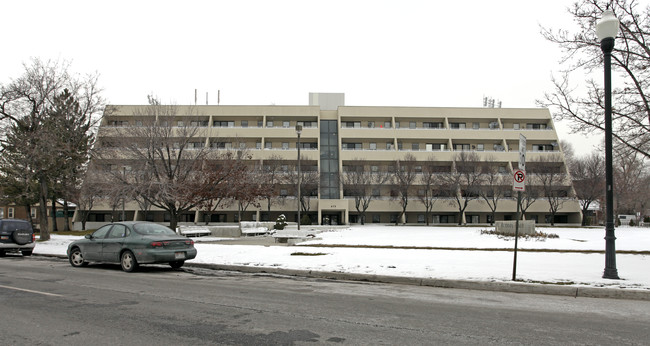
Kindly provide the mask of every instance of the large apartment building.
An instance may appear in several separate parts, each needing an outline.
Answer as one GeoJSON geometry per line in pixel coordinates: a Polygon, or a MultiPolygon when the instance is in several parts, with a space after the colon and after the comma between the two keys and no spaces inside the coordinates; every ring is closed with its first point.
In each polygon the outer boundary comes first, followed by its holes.
{"type": "MultiPolygon", "coordinates": [[[[354,198],[345,190],[344,179],[350,168],[361,163],[372,170],[395,169],[396,162],[408,158],[415,161],[415,171],[423,169],[417,163],[434,161],[440,168],[441,174],[454,169],[454,162],[463,151],[498,168],[500,174],[511,177],[519,159],[518,149],[520,134],[526,136],[527,166],[554,166],[567,177],[554,188],[561,192],[563,200],[554,216],[555,223],[580,223],[580,204],[575,200],[550,111],[542,108],[462,108],[345,106],[343,93],[309,93],[309,105],[281,106],[276,105],[260,106],[192,105],[192,117],[183,121],[183,106],[177,117],[180,124],[203,127],[203,135],[195,141],[198,147],[214,150],[245,150],[258,167],[264,167],[266,160],[281,160],[286,163],[284,170],[292,170],[297,161],[298,141],[296,125],[301,125],[300,152],[302,169],[318,172],[318,186],[303,213],[310,216],[314,224],[326,222],[341,224],[360,222],[354,198]]],[[[414,179],[411,196],[404,216],[392,181],[386,181],[372,188],[373,197],[365,214],[365,223],[424,223],[426,219],[424,204],[419,201],[421,181],[414,179]]],[[[272,203],[270,211],[265,202],[258,208],[239,213],[235,205],[217,210],[207,221],[213,223],[258,220],[273,220],[283,213],[291,223],[297,219],[297,201],[292,184],[277,187],[281,203],[272,203]]],[[[481,198],[471,199],[464,213],[460,213],[453,197],[448,194],[436,199],[429,221],[434,224],[449,223],[489,223],[493,215],[487,203],[481,198]]],[[[98,135],[98,144],[116,134],[111,129],[138,125],[146,115],[141,112],[147,106],[111,106],[112,111],[104,115],[98,135]]],[[[541,223],[550,223],[549,203],[542,195],[526,209],[525,217],[541,223]]],[[[516,194],[508,193],[499,203],[494,219],[499,220],[514,220],[516,211],[516,194]]],[[[87,221],[101,223],[110,221],[111,208],[100,203],[95,205],[87,221]]],[[[124,216],[130,220],[144,218],[136,203],[126,200],[124,216]]],[[[201,209],[188,211],[180,223],[202,223],[201,209]]],[[[168,214],[154,208],[145,219],[158,222],[168,221],[168,214]]],[[[539,183],[532,174],[527,181],[532,186],[539,183]]]]}

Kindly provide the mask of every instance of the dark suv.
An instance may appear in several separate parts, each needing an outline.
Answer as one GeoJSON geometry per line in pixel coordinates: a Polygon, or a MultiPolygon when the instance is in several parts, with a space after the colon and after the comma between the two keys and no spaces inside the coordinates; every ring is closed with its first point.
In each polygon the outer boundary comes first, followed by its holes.
{"type": "Polygon", "coordinates": [[[35,235],[30,222],[24,220],[10,219],[0,219],[0,256],[4,256],[8,252],[21,252],[25,256],[31,256],[35,245],[35,235]]]}

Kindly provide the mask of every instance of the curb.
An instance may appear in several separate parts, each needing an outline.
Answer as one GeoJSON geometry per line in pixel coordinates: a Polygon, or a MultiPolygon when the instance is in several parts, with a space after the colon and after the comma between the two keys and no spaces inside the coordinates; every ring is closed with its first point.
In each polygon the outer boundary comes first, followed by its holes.
{"type": "Polygon", "coordinates": [[[336,280],[358,281],[409,285],[433,287],[518,293],[554,295],[561,296],[589,298],[603,298],[637,300],[650,300],[650,290],[591,287],[579,287],[566,285],[542,284],[515,282],[505,282],[458,280],[453,280],[429,278],[420,278],[380,275],[317,271],[266,267],[257,267],[233,265],[227,265],[200,263],[186,263],[185,266],[217,270],[235,271],[246,273],[263,273],[302,277],[336,280]]]}
{"type": "MultiPolygon", "coordinates": [[[[650,301],[650,290],[591,287],[579,287],[567,285],[544,284],[513,282],[480,281],[406,277],[382,275],[319,271],[266,267],[260,267],[186,262],[184,267],[191,267],[247,273],[261,273],[300,277],[315,278],[334,280],[359,281],[445,288],[490,291],[515,293],[538,294],[588,298],[602,298],[650,301]]],[[[32,254],[36,256],[63,259],[67,260],[67,256],[47,254],[32,254]]]]}

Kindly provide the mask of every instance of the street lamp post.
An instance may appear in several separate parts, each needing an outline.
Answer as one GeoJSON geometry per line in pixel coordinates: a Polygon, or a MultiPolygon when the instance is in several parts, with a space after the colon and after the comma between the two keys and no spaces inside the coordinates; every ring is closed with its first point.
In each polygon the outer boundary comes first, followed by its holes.
{"type": "Polygon", "coordinates": [[[619,279],[616,266],[615,237],[614,215],[613,208],[613,169],[612,165],[613,157],[612,132],[611,61],[611,54],[613,50],[616,36],[619,30],[619,22],[612,10],[605,10],[601,18],[596,25],[596,32],[604,57],[604,87],[605,109],[605,140],[606,162],[606,222],[605,226],[606,234],[605,266],[603,278],[610,279],[619,279]]]}
{"type": "Polygon", "coordinates": [[[302,130],[302,125],[297,124],[295,128],[297,135],[297,176],[298,174],[297,184],[297,229],[300,230],[301,212],[301,171],[300,148],[300,137],[302,130]]]}

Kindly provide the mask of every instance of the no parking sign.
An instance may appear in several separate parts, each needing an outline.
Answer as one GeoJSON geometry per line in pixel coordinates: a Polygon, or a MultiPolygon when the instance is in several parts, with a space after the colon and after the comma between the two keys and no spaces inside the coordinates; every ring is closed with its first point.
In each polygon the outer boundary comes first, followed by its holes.
{"type": "Polygon", "coordinates": [[[516,191],[525,191],[525,181],[526,175],[525,170],[520,169],[516,169],[514,173],[513,178],[513,190],[516,191]]]}

